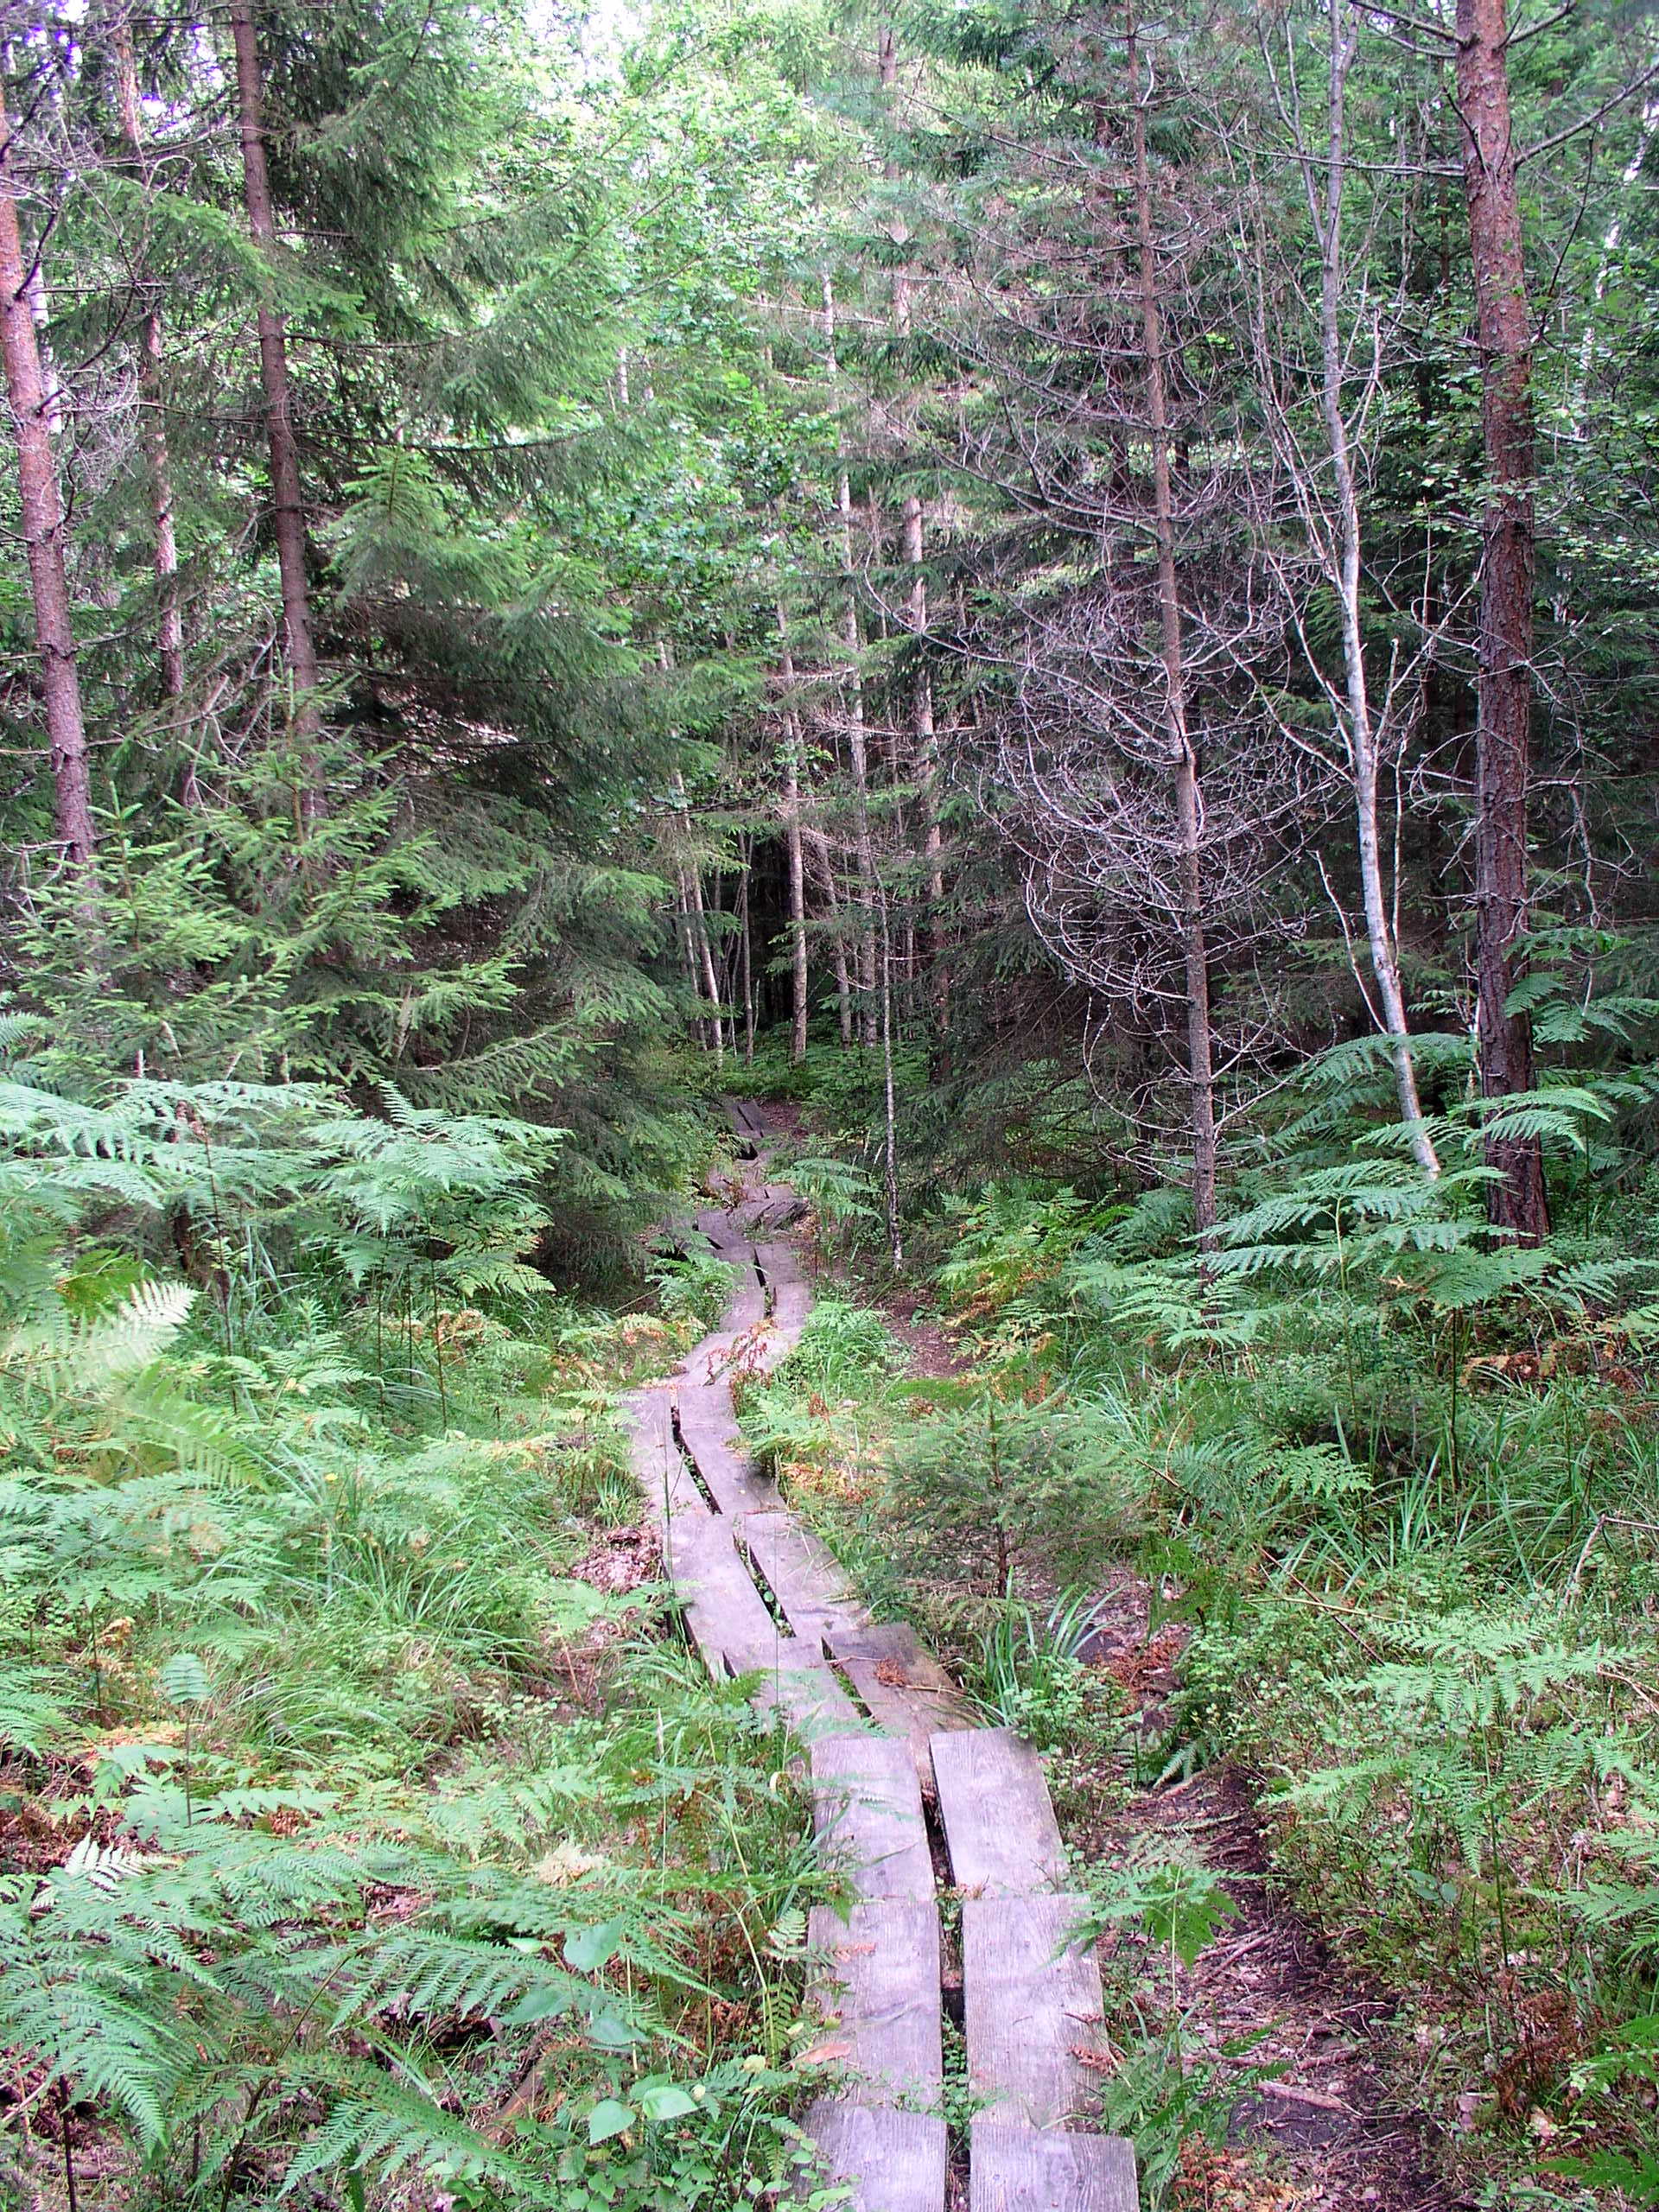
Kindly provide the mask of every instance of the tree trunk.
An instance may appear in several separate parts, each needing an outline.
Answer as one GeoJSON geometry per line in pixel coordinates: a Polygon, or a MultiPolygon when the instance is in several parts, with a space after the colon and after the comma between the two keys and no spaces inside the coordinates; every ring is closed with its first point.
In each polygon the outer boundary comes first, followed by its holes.
{"type": "Polygon", "coordinates": [[[1175,563],[1167,391],[1152,222],[1152,198],[1135,19],[1131,10],[1127,34],[1128,92],[1132,118],[1141,334],[1154,481],[1154,531],[1157,556],[1157,592],[1166,689],[1164,715],[1174,778],[1183,910],[1182,930],[1195,1226],[1201,1242],[1208,1242],[1215,1228],[1217,1169],[1213,1052],[1202,871],[1202,798],[1198,757],[1187,725],[1182,620],[1175,563]]]}
{"type": "MultiPolygon", "coordinates": [[[[857,603],[854,585],[853,510],[849,474],[843,465],[837,471],[837,512],[839,519],[840,561],[844,585],[841,617],[842,642],[848,658],[847,684],[849,754],[853,791],[858,929],[854,945],[854,970],[861,997],[858,1016],[863,1042],[873,1048],[877,1038],[874,910],[875,868],[869,810],[869,779],[857,603]]],[[[834,293],[827,271],[822,280],[828,371],[833,391],[838,380],[834,293]]]]}
{"type": "MultiPolygon", "coordinates": [[[[688,871],[683,868],[677,871],[677,932],[680,939],[682,955],[690,1000],[695,1007],[704,1002],[688,871]]],[[[696,1032],[706,1049],[711,1042],[705,1017],[700,1014],[694,1016],[696,1032]]]]}
{"type": "MultiPolygon", "coordinates": [[[[316,696],[318,675],[306,572],[306,531],[283,315],[264,303],[257,311],[257,328],[271,477],[272,500],[289,668],[295,695],[294,731],[301,747],[302,782],[301,805],[303,817],[315,820],[323,811],[320,766],[315,751],[321,726],[316,696]]],[[[263,83],[251,0],[231,0],[230,13],[236,55],[238,124],[244,172],[245,201],[251,234],[264,253],[274,254],[277,239],[267,167],[263,107],[263,83]]]]}
{"type": "MultiPolygon", "coordinates": [[[[1508,999],[1524,976],[1529,893],[1528,821],[1534,581],[1532,344],[1508,85],[1504,0],[1456,0],[1458,106],[1474,279],[1482,386],[1482,424],[1490,489],[1482,520],[1475,799],[1477,1027],[1481,1092],[1489,1099],[1533,1090],[1535,1079],[1529,1016],[1509,1010],[1508,999]]],[[[1486,1158],[1501,1177],[1488,1188],[1492,1222],[1526,1243],[1539,1242],[1549,1230],[1540,1141],[1514,1138],[1489,1141],[1486,1158]]]]}
{"type": "Polygon", "coordinates": [[[854,1033],[851,981],[845,939],[842,934],[834,866],[828,839],[821,830],[808,829],[804,831],[804,850],[813,868],[830,929],[830,938],[836,989],[839,1029],[843,1047],[851,1046],[854,1033]]]}
{"type": "Polygon", "coordinates": [[[888,914],[884,894],[880,903],[880,987],[884,1090],[884,1190],[886,1218],[892,1262],[895,1272],[902,1270],[904,1257],[899,1202],[897,1141],[896,1090],[893,1051],[892,955],[888,914]]]}
{"type": "Polygon", "coordinates": [[[1325,195],[1321,209],[1309,174],[1308,194],[1321,245],[1321,407],[1332,462],[1337,513],[1337,587],[1348,712],[1350,767],[1356,810],[1357,852],[1371,969],[1384,1028],[1389,1038],[1401,1118],[1412,1130],[1412,1152],[1430,1180],[1440,1176],[1440,1162],[1422,1119],[1395,941],[1383,879],[1378,810],[1379,747],[1369,691],[1361,615],[1362,541],[1359,499],[1343,395],[1344,350],[1340,318],[1342,214],[1346,171],[1344,87],[1358,41],[1357,25],[1346,18],[1344,0],[1328,0],[1331,48],[1325,195]]]}
{"type": "Polygon", "coordinates": [[[791,944],[791,1061],[798,1065],[805,1057],[808,1039],[809,992],[800,774],[801,735],[799,721],[793,701],[795,671],[782,606],[776,611],[779,634],[784,639],[780,665],[784,692],[785,778],[783,800],[787,861],[791,944]]]}
{"type": "Polygon", "coordinates": [[[724,1031],[721,1012],[721,996],[706,917],[700,868],[694,865],[689,872],[693,931],[702,988],[709,1006],[709,1025],[716,1061],[723,1065],[725,1044],[724,1031]]]}
{"type": "Polygon", "coordinates": [[[38,331],[29,294],[30,266],[23,253],[12,172],[13,138],[9,115],[0,100],[0,340],[18,458],[20,519],[30,580],[49,758],[54,788],[56,834],[68,864],[89,875],[95,864],[97,842],[92,808],[90,772],[65,556],[67,531],[51,438],[52,394],[43,376],[38,331]]]}
{"type": "Polygon", "coordinates": [[[753,988],[750,884],[753,853],[753,840],[745,833],[741,848],[741,869],[739,880],[740,949],[740,971],[744,1030],[743,1058],[746,1064],[753,1064],[755,1036],[755,1005],[753,988]]]}
{"type": "MultiPolygon", "coordinates": [[[[162,381],[163,339],[161,309],[153,298],[144,315],[140,353],[140,395],[149,469],[153,537],[152,556],[156,585],[159,664],[163,696],[171,699],[181,698],[185,688],[181,617],[176,588],[177,557],[173,495],[162,381]]],[[[124,15],[115,24],[112,38],[122,130],[137,170],[146,178],[142,113],[129,22],[124,15]]]]}
{"type": "MultiPolygon", "coordinates": [[[[928,902],[927,939],[930,961],[937,961],[943,949],[943,909],[944,890],[942,836],[938,803],[938,743],[930,674],[924,661],[918,667],[912,704],[912,728],[922,836],[925,886],[928,902]]],[[[920,498],[913,493],[906,495],[903,506],[902,538],[904,557],[912,572],[907,613],[912,635],[920,642],[928,626],[927,587],[924,560],[924,519],[920,498]]],[[[936,1000],[943,1019],[943,976],[935,980],[936,1000]]]]}

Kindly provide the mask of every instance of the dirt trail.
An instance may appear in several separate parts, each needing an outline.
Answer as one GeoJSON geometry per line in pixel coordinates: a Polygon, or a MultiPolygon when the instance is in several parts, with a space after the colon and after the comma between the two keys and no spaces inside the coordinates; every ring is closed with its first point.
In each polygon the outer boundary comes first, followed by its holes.
{"type": "MultiPolygon", "coordinates": [[[[1402,2108],[1390,2081],[1403,2073],[1388,1999],[1344,1967],[1273,1878],[1270,1843],[1248,1778],[1225,1762],[1071,1827],[1067,1840],[1090,1859],[1124,1858],[1160,1845],[1189,1849],[1222,1877],[1238,1913],[1176,1982],[1198,2041],[1205,2052],[1261,2034],[1242,2063],[1274,2069],[1277,2078],[1246,2094],[1234,2111],[1230,2147],[1216,2155],[1194,2147],[1182,2202],[1194,2212],[1448,2212],[1461,2202],[1434,2178],[1431,2133],[1421,2115],[1402,2108]]],[[[1141,1706],[1148,1728],[1155,1730],[1179,1682],[1183,1633],[1167,1624],[1151,1633],[1147,1583],[1126,1572],[1104,1598],[1095,1656],[1141,1706]]]]}

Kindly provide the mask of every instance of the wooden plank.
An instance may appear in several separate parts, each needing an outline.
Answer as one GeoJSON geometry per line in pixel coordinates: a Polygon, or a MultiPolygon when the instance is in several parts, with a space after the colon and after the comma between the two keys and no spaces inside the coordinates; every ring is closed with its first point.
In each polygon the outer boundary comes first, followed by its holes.
{"type": "Polygon", "coordinates": [[[790,1637],[779,1637],[774,1665],[761,1675],[753,1701],[761,1707],[776,1706],[785,1712],[796,1734],[809,1745],[825,1735],[840,1735],[857,1727],[861,1718],[841,1683],[828,1669],[814,1662],[813,1649],[790,1637]]]}
{"type": "Polygon", "coordinates": [[[766,1134],[766,1127],[763,1117],[753,1100],[724,1095],[721,1103],[734,1125],[741,1133],[761,1137],[766,1134]]]}
{"type": "Polygon", "coordinates": [[[831,1641],[831,1654],[839,1661],[863,1661],[886,1668],[895,1687],[933,1691],[941,1694],[959,1695],[951,1679],[930,1652],[921,1646],[912,1628],[906,1623],[874,1623],[836,1632],[831,1641]]]}
{"type": "Polygon", "coordinates": [[[672,1432],[671,1401],[665,1391],[643,1389],[627,1395],[620,1401],[630,1428],[630,1465],[641,1487],[646,1508],[660,1527],[666,1527],[681,1519],[709,1516],[709,1509],[684,1461],[672,1432]]]}
{"type": "Polygon", "coordinates": [[[684,1611],[687,1624],[711,1672],[741,1673],[753,1669],[771,1669],[778,1662],[778,1629],[737,1554],[728,1522],[713,1517],[676,1524],[671,1571],[684,1611]]]}
{"type": "Polygon", "coordinates": [[[964,2018],[969,2088],[992,2118],[1039,2128],[1061,2126],[1084,2108],[1090,2080],[1074,2050],[1096,2044],[1103,2014],[1102,1984],[1093,1945],[1067,1941],[1090,1908],[1082,1897],[1052,1895],[1021,1898],[1001,1897],[968,1899],[963,1908],[964,2018]]]}
{"type": "Polygon", "coordinates": [[[971,2123],[969,2212],[1138,2212],[1139,2196],[1134,2146],[1124,2138],[1036,2131],[976,2117],[971,2123]]]}
{"type": "Polygon", "coordinates": [[[830,2021],[819,2056],[843,2065],[858,2076],[860,2101],[878,2105],[906,2101],[936,2107],[943,2089],[940,1936],[937,1907],[927,1903],[874,1902],[853,1906],[844,1921],[831,1907],[815,1907],[809,1920],[810,1943],[823,1961],[814,1980],[813,2000],[830,2021]]]}
{"type": "Polygon", "coordinates": [[[885,1736],[845,1734],[823,1738],[813,1745],[811,1769],[815,1823],[823,1862],[845,1874],[860,1898],[932,1902],[934,1877],[917,1774],[907,1745],[885,1736]]]}
{"type": "Polygon", "coordinates": [[[947,2154],[945,2126],[942,2119],[855,2104],[823,2101],[811,2107],[805,2118],[805,2129],[822,2153],[825,2171],[810,2187],[850,2183],[852,2194],[846,2212],[944,2212],[947,2154]]]}
{"type": "Polygon", "coordinates": [[[1040,1764],[1032,1748],[1007,1729],[940,1733],[931,1745],[942,1815],[955,1884],[972,1894],[1021,1896],[1060,1886],[1067,1878],[1064,1852],[1040,1764]]]}
{"type": "Polygon", "coordinates": [[[798,1256],[792,1246],[780,1242],[767,1242],[755,1246],[756,1258],[769,1291],[772,1320],[780,1332],[798,1337],[810,1310],[813,1299],[798,1256]]]}
{"type": "MultiPolygon", "coordinates": [[[[696,1225],[718,1257],[734,1268],[734,1291],[721,1319],[720,1336],[739,1335],[758,1325],[766,1315],[766,1297],[753,1260],[752,1242],[746,1232],[724,1210],[707,1209],[696,1215],[696,1225]]],[[[693,1355],[699,1357],[710,1339],[705,1338],[693,1355]]]]}
{"type": "Polygon", "coordinates": [[[707,1384],[681,1383],[674,1395],[681,1439],[721,1511],[735,1516],[776,1508],[779,1502],[776,1486],[760,1473],[748,1458],[737,1427],[728,1382],[720,1381],[707,1384]]]}
{"type": "Polygon", "coordinates": [[[854,1597],[843,1570],[827,1546],[789,1512],[779,1510],[747,1514],[741,1529],[741,1541],[796,1634],[828,1643],[833,1633],[855,1630],[868,1616],[854,1597]]]}
{"type": "Polygon", "coordinates": [[[842,1663],[840,1668],[874,1727],[906,1744],[923,1792],[931,1797],[938,1793],[931,1758],[931,1740],[936,1734],[972,1724],[959,1700],[931,1692],[896,1686],[883,1678],[882,1669],[876,1662],[855,1661],[842,1663]]]}

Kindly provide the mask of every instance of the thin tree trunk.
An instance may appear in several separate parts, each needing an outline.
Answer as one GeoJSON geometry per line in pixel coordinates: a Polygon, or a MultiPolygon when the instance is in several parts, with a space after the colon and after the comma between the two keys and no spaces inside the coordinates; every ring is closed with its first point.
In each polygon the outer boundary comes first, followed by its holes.
{"type": "Polygon", "coordinates": [[[1215,1229],[1217,1166],[1213,1052],[1202,871],[1202,798],[1198,758],[1187,725],[1182,620],[1175,563],[1167,392],[1152,223],[1152,196],[1147,148],[1146,108],[1140,78],[1137,25],[1131,9],[1127,34],[1128,92],[1132,118],[1141,334],[1154,480],[1154,530],[1157,555],[1157,589],[1166,690],[1164,714],[1174,777],[1183,911],[1182,925],[1195,1227],[1202,1242],[1207,1242],[1215,1229]]]}
{"type": "Polygon", "coordinates": [[[13,177],[15,140],[3,102],[0,99],[0,340],[18,461],[20,518],[30,581],[45,711],[48,757],[54,783],[56,835],[69,865],[91,878],[98,849],[92,806],[90,772],[66,563],[66,523],[53,448],[50,415],[54,402],[42,372],[39,334],[29,293],[30,264],[24,257],[13,177]]]}
{"type": "Polygon", "coordinates": [[[884,1189],[886,1217],[892,1261],[895,1272],[902,1268],[904,1256],[899,1205],[896,1120],[896,1090],[893,1056],[892,957],[887,908],[884,893],[880,904],[880,966],[881,1032],[884,1082],[884,1189]]]}
{"type": "MultiPolygon", "coordinates": [[[[306,571],[306,532],[283,316],[264,303],[257,311],[257,329],[271,477],[273,519],[277,550],[289,670],[296,697],[294,728],[302,752],[302,813],[313,820],[323,811],[320,766],[315,751],[321,729],[316,694],[319,679],[306,571]]],[[[245,202],[251,234],[264,253],[275,253],[276,236],[266,159],[262,75],[251,0],[231,0],[230,16],[236,54],[238,124],[244,173],[245,202]]]]}
{"type": "Polygon", "coordinates": [[[721,1008],[721,996],[707,921],[700,868],[694,865],[689,873],[695,942],[704,993],[709,1001],[710,1027],[716,1062],[723,1065],[725,1041],[721,1008]]]}
{"type": "Polygon", "coordinates": [[[753,1063],[756,1020],[753,970],[752,921],[750,902],[750,880],[753,841],[745,833],[741,848],[741,868],[739,880],[740,952],[740,969],[744,1028],[743,1057],[746,1065],[753,1063]]]}
{"type": "Polygon", "coordinates": [[[1344,0],[1329,0],[1331,48],[1325,196],[1320,209],[1310,171],[1307,186],[1321,245],[1321,407],[1332,461],[1337,510],[1338,569],[1336,576],[1348,712],[1351,772],[1356,812],[1357,849],[1370,963],[1384,1026],[1389,1038],[1401,1116],[1412,1131],[1412,1152],[1428,1179],[1439,1178],[1440,1164],[1425,1126],[1409,1040],[1409,1026],[1384,880],[1378,817],[1378,741],[1370,707],[1361,616],[1361,521],[1358,494],[1343,399],[1343,343],[1340,320],[1342,213],[1346,175],[1345,87],[1358,41],[1357,24],[1348,19],[1344,0]]]}
{"type": "Polygon", "coordinates": [[[809,990],[800,777],[801,730],[793,699],[795,669],[782,605],[776,610],[779,636],[783,640],[780,664],[784,696],[785,779],[783,798],[787,863],[791,941],[791,1061],[798,1065],[805,1057],[808,1039],[809,990]]]}
{"type": "MultiPolygon", "coordinates": [[[[1524,974],[1529,887],[1528,830],[1534,582],[1532,334],[1510,108],[1505,0],[1456,0],[1458,107],[1474,278],[1482,386],[1482,424],[1490,489],[1483,518],[1475,791],[1477,1026],[1482,1092],[1489,1098],[1532,1090],[1535,1079],[1529,1016],[1508,1006],[1524,974]]],[[[1501,1178],[1488,1187],[1493,1223],[1529,1244],[1548,1234],[1540,1141],[1508,1138],[1489,1141],[1486,1157],[1501,1178]]]]}
{"type": "MultiPolygon", "coordinates": [[[[849,753],[853,790],[858,930],[854,946],[854,968],[861,997],[858,1017],[864,1044],[873,1046],[876,1041],[874,894],[875,870],[869,808],[869,778],[857,602],[854,585],[853,506],[849,471],[841,465],[836,474],[841,563],[844,585],[841,618],[842,635],[848,662],[847,687],[849,753]]],[[[834,292],[827,271],[822,280],[828,369],[833,391],[838,379],[834,292]]]]}
{"type": "MultiPolygon", "coordinates": [[[[687,918],[689,955],[694,993],[702,995],[709,1009],[704,1029],[718,1061],[723,1060],[724,1043],[720,1011],[721,998],[707,921],[699,863],[694,861],[680,870],[680,887],[687,918]]],[[[683,819],[689,825],[690,812],[682,775],[677,768],[672,782],[683,819]]],[[[672,650],[666,639],[658,639],[657,651],[659,667],[665,672],[673,667],[672,650]]]]}
{"type": "MultiPolygon", "coordinates": [[[[912,702],[912,727],[922,834],[924,872],[929,908],[927,938],[930,958],[936,960],[943,950],[943,846],[938,803],[938,743],[930,674],[925,663],[918,666],[912,702]]],[[[907,610],[910,630],[918,642],[925,636],[928,622],[923,512],[919,496],[912,493],[903,501],[902,531],[904,557],[912,572],[907,610]]]]}
{"type": "MultiPolygon", "coordinates": [[[[152,559],[156,584],[159,664],[163,696],[173,700],[182,696],[185,686],[181,615],[176,589],[177,556],[173,494],[162,382],[163,335],[160,308],[153,296],[144,315],[140,352],[140,394],[149,464],[153,536],[152,559]]],[[[141,106],[128,17],[123,15],[113,28],[113,42],[122,130],[137,170],[147,180],[141,106]]]]}
{"type": "MultiPolygon", "coordinates": [[[[692,1004],[701,1007],[703,998],[697,949],[694,932],[693,912],[688,871],[683,868],[677,871],[677,914],[682,956],[692,1004]]],[[[706,1017],[700,1013],[693,1016],[697,1033],[706,1050],[711,1045],[706,1017]]]]}
{"type": "Polygon", "coordinates": [[[828,839],[821,830],[809,829],[804,831],[804,853],[810,863],[823,904],[825,915],[830,925],[833,969],[836,979],[839,1028],[843,1046],[850,1046],[853,1039],[853,1013],[850,977],[846,944],[840,927],[840,905],[828,839]]]}

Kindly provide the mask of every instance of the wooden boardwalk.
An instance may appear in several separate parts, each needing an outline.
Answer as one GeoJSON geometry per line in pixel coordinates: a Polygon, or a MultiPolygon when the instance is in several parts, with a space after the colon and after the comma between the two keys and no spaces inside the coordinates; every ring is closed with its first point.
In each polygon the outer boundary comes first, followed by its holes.
{"type": "Polygon", "coordinates": [[[738,1205],[699,1213],[696,1226],[734,1272],[734,1292],[719,1328],[697,1344],[675,1379],[629,1395],[632,1465],[663,1535],[665,1562],[690,1637],[712,1673],[753,1677],[756,1700],[781,1707],[807,1749],[818,1850],[843,1885],[845,1904],[814,1909],[810,1930],[828,2092],[806,2115],[830,2181],[849,2185],[851,2212],[944,2212],[951,2153],[943,2107],[944,1945],[938,1899],[942,1878],[959,1894],[969,2121],[966,2145],[969,2212],[1135,2212],[1139,2194],[1129,2144],[1089,2132],[1089,2053],[1099,2041],[1103,1989],[1092,1946],[1073,1936],[1085,1906],[1067,1890],[1068,1868],[1039,1761],[1008,1731],[984,1729],[908,1626],[874,1623],[829,1549],[793,1516],[743,1450],[730,1393],[733,1371],[770,1372],[798,1344],[811,1303],[797,1252],[779,1233],[798,1204],[786,1188],[764,1182],[765,1122],[747,1102],[732,1102],[741,1149],[756,1162],[738,1205]]]}

